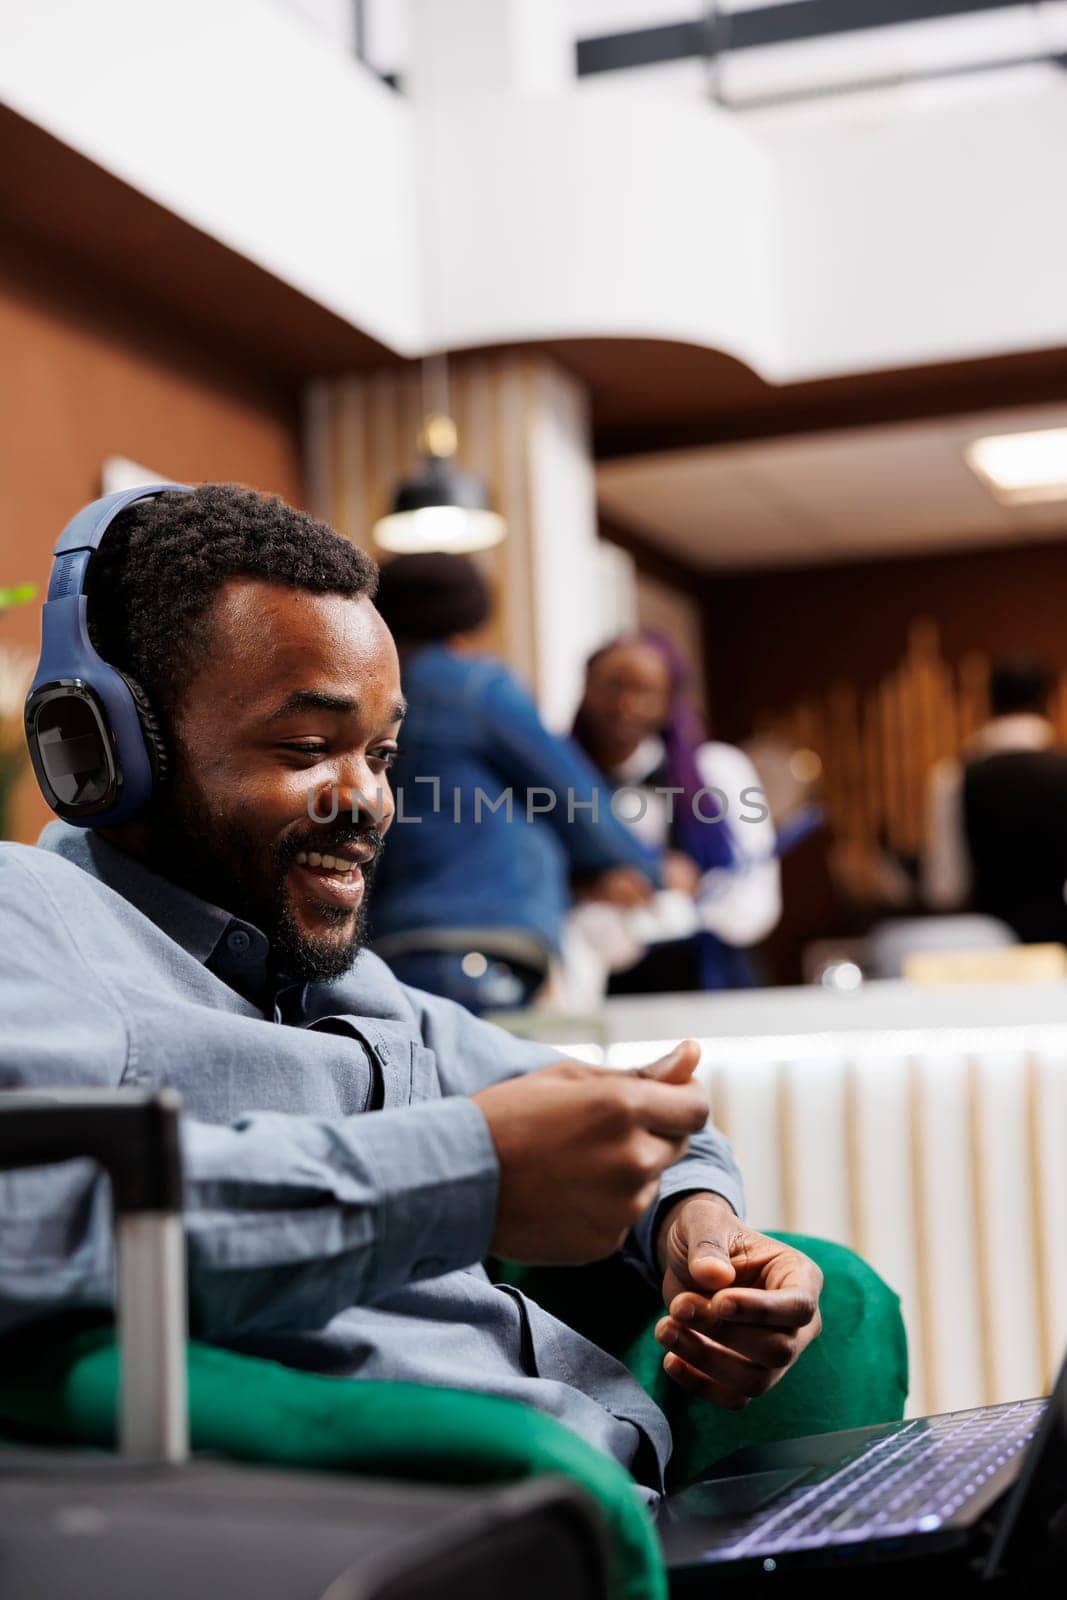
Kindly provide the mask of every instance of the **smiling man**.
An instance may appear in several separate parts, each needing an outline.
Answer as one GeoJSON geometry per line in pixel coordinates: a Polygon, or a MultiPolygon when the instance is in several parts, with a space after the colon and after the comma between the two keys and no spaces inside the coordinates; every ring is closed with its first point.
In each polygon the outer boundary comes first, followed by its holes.
{"type": "MultiPolygon", "coordinates": [[[[370,601],[374,570],[356,551],[336,541],[332,563],[321,561],[314,579],[302,575],[301,562],[268,546],[249,555],[251,570],[219,582],[218,555],[207,551],[201,588],[172,601],[177,616],[149,612],[146,597],[123,594],[122,580],[110,584],[107,565],[94,580],[90,603],[101,619],[92,626],[105,659],[131,659],[135,677],[151,674],[180,767],[149,816],[102,835],[196,896],[235,911],[268,936],[271,969],[294,979],[330,980],[350,969],[363,939],[365,898],[393,807],[387,779],[405,709],[391,639],[370,601]],[[173,682],[187,684],[184,694],[172,689],[153,662],[171,650],[173,682]],[[352,591],[319,593],[288,585],[300,581],[328,582],[352,591]],[[193,611],[194,597],[210,584],[218,590],[208,607],[193,611]],[[159,634],[154,641],[137,637],[154,622],[159,634]]],[[[116,561],[120,535],[101,549],[101,562],[116,561]]],[[[136,564],[139,587],[154,561],[148,551],[136,564]]],[[[288,513],[296,535],[301,529],[297,513],[288,513]]],[[[152,501],[140,515],[151,523],[152,501]]]]}
{"type": "MultiPolygon", "coordinates": [[[[394,810],[387,779],[404,717],[395,647],[373,604],[376,570],[366,557],[309,516],[243,489],[212,485],[140,501],[109,528],[88,572],[88,620],[96,651],[138,684],[149,734],[167,767],[140,817],[97,832],[52,823],[37,848],[0,845],[1,1085],[174,1086],[184,1097],[191,1319],[199,1336],[306,1368],[350,1377],[399,1378],[511,1396],[546,1410],[630,1467],[648,1495],[660,1492],[672,1441],[666,1419],[622,1366],[515,1290],[492,1284],[481,1263],[491,1253],[517,1261],[577,1263],[623,1253],[663,1291],[669,1312],[659,1328],[671,1377],[713,1403],[735,1409],[772,1386],[818,1332],[819,1270],[810,1260],[742,1224],[739,1174],[692,1077],[698,1053],[690,1042],[642,1073],[622,1074],[568,1062],[473,1018],[456,1005],[401,986],[362,944],[364,907],[394,810]]],[[[66,1309],[110,1304],[114,1279],[104,1184],[77,1165],[0,1178],[0,1329],[66,1309]]]]}

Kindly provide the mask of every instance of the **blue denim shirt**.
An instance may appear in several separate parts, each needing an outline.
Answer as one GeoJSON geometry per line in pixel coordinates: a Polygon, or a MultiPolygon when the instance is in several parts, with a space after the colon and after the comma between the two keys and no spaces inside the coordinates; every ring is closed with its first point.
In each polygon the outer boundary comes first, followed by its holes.
{"type": "Polygon", "coordinates": [[[624,865],[637,867],[658,884],[659,863],[610,812],[611,791],[578,749],[546,730],[529,695],[509,671],[492,659],[462,657],[437,644],[426,646],[404,663],[403,684],[409,708],[400,739],[402,754],[392,778],[402,802],[382,858],[371,911],[374,940],[426,929],[510,929],[531,934],[546,951],[558,952],[562,919],[569,903],[569,878],[624,865]],[[491,809],[504,794],[512,795],[510,819],[505,805],[491,809]]]}
{"type": "MultiPolygon", "coordinates": [[[[258,929],[188,895],[94,835],[56,823],[44,831],[41,848],[0,844],[0,1087],[174,1086],[187,1108],[183,1131],[191,1325],[200,1338],[337,1377],[408,1380],[512,1397],[548,1412],[641,1475],[648,1495],[659,1491],[671,1444],[667,1421],[623,1367],[516,1291],[493,1286],[482,1267],[495,1226],[498,1166],[487,1124],[470,1096],[489,1084],[547,1063],[555,1052],[511,1036],[449,1002],[404,987],[367,951],[337,982],[270,987],[267,942],[258,929]]],[[[110,1305],[115,1282],[106,1182],[86,1162],[0,1175],[0,1331],[61,1310],[110,1305]]],[[[659,1202],[697,1188],[720,1192],[741,1212],[740,1180],[725,1140],[709,1128],[662,1178],[659,1202]]],[[[631,1256],[655,1282],[653,1207],[631,1233],[631,1256]]]]}

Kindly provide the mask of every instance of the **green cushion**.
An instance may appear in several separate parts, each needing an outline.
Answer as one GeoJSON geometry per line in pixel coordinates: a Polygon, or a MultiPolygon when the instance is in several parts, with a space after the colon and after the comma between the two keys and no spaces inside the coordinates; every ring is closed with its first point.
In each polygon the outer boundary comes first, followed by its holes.
{"type": "Polygon", "coordinates": [[[859,1256],[841,1245],[803,1235],[775,1234],[815,1259],[825,1276],[821,1305],[824,1331],[772,1391],[740,1412],[724,1412],[693,1401],[662,1371],[663,1349],[654,1338],[654,1325],[663,1312],[660,1296],[649,1288],[635,1270],[617,1258],[584,1268],[502,1268],[502,1276],[624,1362],[670,1419],[674,1441],[669,1482],[682,1485],[723,1456],[741,1446],[900,1419],[907,1396],[908,1370],[906,1339],[897,1296],[859,1256]]]}
{"type": "MultiPolygon", "coordinates": [[[[192,1448],[247,1460],[437,1482],[498,1483],[541,1472],[562,1472],[596,1497],[606,1521],[615,1556],[615,1594],[619,1600],[664,1600],[667,1590],[655,1532],[625,1470],[553,1419],[516,1402],[451,1389],[324,1377],[194,1343],[188,1349],[192,1448]]],[[[670,1480],[681,1484],[739,1445],[900,1418],[907,1393],[907,1356],[897,1297],[865,1263],[843,1247],[804,1237],[784,1235],[818,1261],[825,1275],[822,1336],[770,1394],[740,1413],[724,1413],[694,1402],[666,1378],[652,1329],[662,1310],[658,1297],[631,1267],[617,1260],[581,1268],[502,1269],[502,1274],[623,1361],[670,1417],[676,1443],[670,1480]]],[[[67,1323],[6,1343],[0,1363],[0,1424],[105,1448],[113,1446],[119,1367],[111,1327],[67,1323]]]]}
{"type": "MultiPolygon", "coordinates": [[[[606,1523],[614,1566],[613,1594],[620,1600],[664,1600],[667,1590],[657,1536],[626,1469],[550,1417],[513,1401],[456,1390],[410,1384],[347,1380],[299,1372],[268,1361],[191,1343],[188,1364],[192,1448],[245,1460],[443,1483],[496,1483],[547,1472],[561,1473],[584,1488],[598,1503],[606,1523]]],[[[0,1367],[0,1426],[106,1448],[114,1445],[118,1386],[118,1360],[112,1328],[98,1326],[71,1333],[69,1326],[6,1346],[0,1367]]]]}

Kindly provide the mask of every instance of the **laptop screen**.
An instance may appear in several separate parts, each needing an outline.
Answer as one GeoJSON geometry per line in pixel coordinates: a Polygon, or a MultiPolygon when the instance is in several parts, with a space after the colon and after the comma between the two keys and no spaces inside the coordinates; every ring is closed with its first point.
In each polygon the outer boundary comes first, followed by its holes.
{"type": "Polygon", "coordinates": [[[1029,1557],[1046,1550],[1049,1540],[1067,1540],[1067,1363],[1065,1359],[1040,1426],[1028,1450],[1020,1473],[1006,1501],[990,1550],[984,1576],[991,1579],[997,1572],[1015,1572],[1025,1565],[1029,1557]]]}

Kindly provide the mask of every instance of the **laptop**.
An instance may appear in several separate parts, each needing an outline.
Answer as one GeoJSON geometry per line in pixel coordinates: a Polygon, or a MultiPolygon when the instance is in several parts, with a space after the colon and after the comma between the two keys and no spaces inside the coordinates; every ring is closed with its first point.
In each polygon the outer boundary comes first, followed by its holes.
{"type": "Polygon", "coordinates": [[[934,1570],[964,1571],[981,1583],[1034,1569],[1067,1575],[1067,1359],[1050,1398],[1028,1400],[746,1448],[720,1461],[709,1475],[663,1499],[658,1509],[659,1534],[669,1570],[701,1569],[718,1585],[737,1577],[751,1586],[754,1576],[775,1581],[792,1573],[882,1567],[910,1561],[929,1562],[934,1570]]]}

